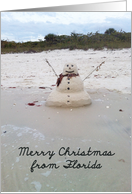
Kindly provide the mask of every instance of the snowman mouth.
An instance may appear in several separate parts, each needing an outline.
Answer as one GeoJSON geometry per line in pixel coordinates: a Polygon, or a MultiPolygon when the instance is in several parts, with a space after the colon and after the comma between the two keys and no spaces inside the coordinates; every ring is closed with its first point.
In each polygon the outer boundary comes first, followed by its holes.
{"type": "Polygon", "coordinates": [[[68,73],[73,73],[75,71],[65,71],[68,73]]]}

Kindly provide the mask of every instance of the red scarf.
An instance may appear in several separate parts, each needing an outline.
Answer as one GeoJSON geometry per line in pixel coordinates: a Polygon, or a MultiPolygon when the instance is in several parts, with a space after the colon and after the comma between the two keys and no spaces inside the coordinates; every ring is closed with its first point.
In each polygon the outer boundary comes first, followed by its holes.
{"type": "Polygon", "coordinates": [[[67,78],[71,77],[69,78],[79,76],[79,74],[73,74],[75,73],[71,74],[69,74],[63,75],[62,72],[59,76],[59,78],[58,78],[56,83],[58,88],[58,86],[59,86],[64,76],[65,78],[67,75],[67,78]]]}

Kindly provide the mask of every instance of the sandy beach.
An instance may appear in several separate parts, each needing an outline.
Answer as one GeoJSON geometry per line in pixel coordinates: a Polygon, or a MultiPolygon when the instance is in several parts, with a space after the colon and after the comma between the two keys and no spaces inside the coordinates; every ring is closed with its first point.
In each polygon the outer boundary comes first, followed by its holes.
{"type": "Polygon", "coordinates": [[[130,107],[131,103],[131,49],[113,50],[113,51],[105,49],[101,51],[90,50],[86,51],[78,50],[71,51],[67,50],[58,50],[32,54],[7,54],[1,55],[1,111],[2,115],[1,120],[1,182],[2,192],[131,192],[131,111],[130,107]],[[79,74],[82,80],[98,65],[102,62],[105,61],[100,70],[93,73],[90,78],[84,81],[84,85],[92,100],[92,105],[76,108],[70,107],[66,108],[58,107],[49,107],[45,106],[46,99],[55,87],[56,81],[56,77],[51,69],[45,61],[45,58],[50,62],[58,75],[62,72],[64,64],[70,62],[75,63],[78,67],[79,74]]]}

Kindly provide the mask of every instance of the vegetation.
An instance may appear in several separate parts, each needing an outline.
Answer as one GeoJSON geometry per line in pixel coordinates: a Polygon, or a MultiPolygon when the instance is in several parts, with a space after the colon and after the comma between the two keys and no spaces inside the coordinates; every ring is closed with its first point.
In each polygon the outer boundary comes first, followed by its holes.
{"type": "Polygon", "coordinates": [[[131,46],[131,33],[127,33],[121,30],[120,32],[116,31],[114,28],[110,28],[106,30],[104,34],[99,33],[98,31],[95,33],[87,33],[86,35],[73,32],[72,32],[70,36],[64,35],[59,36],[59,35],[52,34],[52,33],[45,36],[43,40],[39,39],[39,41],[31,42],[32,41],[24,42],[20,43],[20,42],[17,43],[13,41],[3,40],[1,40],[1,51],[3,54],[6,53],[17,53],[19,52],[32,53],[50,50],[59,49],[67,49],[71,50],[76,49],[80,49],[87,50],[92,48],[92,49],[96,50],[103,49],[104,47],[108,49],[113,49],[130,48],[131,46]]]}

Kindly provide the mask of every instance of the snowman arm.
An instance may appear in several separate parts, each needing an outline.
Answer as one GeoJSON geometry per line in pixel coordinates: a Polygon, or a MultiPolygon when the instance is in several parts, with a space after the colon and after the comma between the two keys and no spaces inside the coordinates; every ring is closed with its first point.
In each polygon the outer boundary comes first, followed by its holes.
{"type": "Polygon", "coordinates": [[[98,71],[103,63],[105,63],[105,61],[102,62],[102,63],[93,70],[91,70],[93,71],[89,73],[87,77],[85,77],[85,79],[83,81],[89,77],[94,71],[98,71]]]}
{"type": "Polygon", "coordinates": [[[51,65],[46,58],[45,60],[52,69],[55,75],[58,77],[58,76],[55,71],[51,65]]]}

